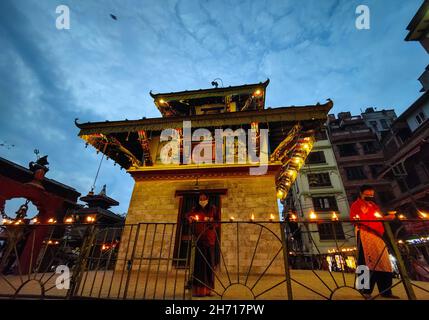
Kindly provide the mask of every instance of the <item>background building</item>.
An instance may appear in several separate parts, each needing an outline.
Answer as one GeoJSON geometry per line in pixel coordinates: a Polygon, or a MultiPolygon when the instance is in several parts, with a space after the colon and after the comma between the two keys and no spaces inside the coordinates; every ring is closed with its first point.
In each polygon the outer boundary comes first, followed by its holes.
{"type": "MultiPolygon", "coordinates": [[[[429,53],[429,1],[425,0],[412,19],[407,27],[408,33],[405,39],[407,41],[416,41],[420,43],[427,53],[429,53]]],[[[422,85],[421,92],[426,92],[429,88],[429,64],[425,69],[425,70],[422,74],[418,79],[422,85]]]]}
{"type": "Polygon", "coordinates": [[[369,127],[377,136],[379,141],[384,133],[388,132],[392,124],[397,118],[395,111],[393,109],[387,110],[384,109],[379,111],[372,107],[368,107],[370,108],[366,108],[365,112],[361,113],[361,116],[365,123],[367,127],[369,127]]]}
{"type": "Polygon", "coordinates": [[[405,39],[407,41],[418,41],[429,54],[429,36],[428,38],[429,32],[429,1],[425,0],[412,19],[406,29],[409,31],[405,39]]]}
{"type": "Polygon", "coordinates": [[[345,189],[349,203],[350,204],[357,198],[360,186],[366,184],[372,185],[376,191],[377,202],[383,207],[389,201],[392,196],[390,182],[384,179],[378,179],[378,175],[384,164],[385,159],[381,145],[378,138],[386,129],[391,123],[394,116],[394,111],[390,110],[375,112],[368,108],[363,116],[352,116],[350,112],[343,112],[338,114],[338,118],[333,115],[329,115],[328,120],[328,132],[345,189]]]}
{"type": "MultiPolygon", "coordinates": [[[[325,131],[317,136],[313,148],[300,172],[284,205],[284,215],[288,214],[289,210],[301,218],[310,219],[310,214],[315,213],[318,219],[330,220],[334,211],[340,220],[349,218],[349,205],[332,146],[325,131]]],[[[339,266],[345,263],[351,268],[355,268],[355,260],[353,255],[356,245],[353,226],[345,223],[333,224],[327,221],[326,223],[308,224],[308,231],[304,225],[300,225],[302,249],[296,246],[297,251],[302,250],[303,254],[316,255],[322,255],[322,259],[327,259],[330,266],[339,266]],[[346,261],[340,261],[344,258],[334,252],[338,250],[337,243],[340,250],[350,252],[350,256],[346,256],[346,261]]]]}
{"type": "Polygon", "coordinates": [[[392,197],[388,203],[388,207],[414,217],[418,215],[418,211],[429,212],[429,98],[429,93],[426,92],[404,112],[397,119],[392,126],[391,131],[382,139],[386,161],[383,169],[379,176],[380,181],[386,179],[390,182],[392,193],[392,197]]]}
{"type": "MultiPolygon", "coordinates": [[[[383,137],[382,142],[386,159],[385,165],[379,176],[380,180],[388,178],[391,182],[393,194],[388,204],[392,210],[396,210],[414,217],[429,211],[429,120],[429,94],[427,90],[429,86],[429,77],[428,66],[419,79],[423,87],[421,91],[425,93],[418,98],[412,105],[403,112],[393,124],[388,134],[383,137]]],[[[429,53],[429,1],[425,0],[407,27],[409,32],[405,39],[407,41],[418,41],[429,53]]]]}

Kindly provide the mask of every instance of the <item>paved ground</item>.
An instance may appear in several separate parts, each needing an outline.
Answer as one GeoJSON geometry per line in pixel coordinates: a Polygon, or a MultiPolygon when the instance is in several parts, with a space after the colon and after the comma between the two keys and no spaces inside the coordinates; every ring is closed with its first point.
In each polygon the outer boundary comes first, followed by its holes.
{"type": "MultiPolygon", "coordinates": [[[[144,272],[117,272],[109,271],[89,272],[84,275],[82,285],[78,293],[82,297],[145,299],[183,299],[189,297],[188,291],[184,290],[185,276],[184,270],[160,271],[156,277],[156,270],[150,273],[144,272]]],[[[354,281],[354,274],[330,273],[326,271],[292,270],[291,274],[293,298],[302,300],[339,299],[362,299],[359,293],[352,288],[354,281]]],[[[245,274],[237,278],[237,274],[218,274],[215,285],[215,291],[225,299],[287,299],[286,285],[284,277],[266,274],[262,276],[256,274],[250,275],[247,280],[245,274]]],[[[55,281],[58,275],[50,273],[51,274],[34,274],[30,276],[0,276],[0,295],[12,295],[20,285],[24,284],[19,294],[34,295],[40,295],[42,282],[45,290],[45,294],[49,296],[64,296],[68,290],[60,290],[55,287],[55,281]]],[[[394,293],[403,299],[407,299],[403,285],[399,284],[393,289],[394,293]]],[[[415,293],[419,299],[429,300],[429,293],[415,287],[415,293]]],[[[417,285],[429,291],[429,282],[413,282],[417,285]]],[[[216,293],[213,297],[196,299],[221,299],[216,293]]],[[[377,288],[373,294],[378,293],[377,288]]],[[[398,284],[398,279],[393,282],[398,284]]]]}

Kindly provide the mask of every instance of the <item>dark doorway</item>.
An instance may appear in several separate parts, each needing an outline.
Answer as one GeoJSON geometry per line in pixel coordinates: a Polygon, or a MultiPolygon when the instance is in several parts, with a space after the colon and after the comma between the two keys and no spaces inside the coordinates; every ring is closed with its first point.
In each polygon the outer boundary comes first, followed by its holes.
{"type": "MultiPolygon", "coordinates": [[[[174,250],[174,266],[178,268],[183,268],[189,265],[189,261],[191,246],[191,236],[189,223],[186,218],[186,214],[191,211],[193,207],[197,204],[200,192],[206,193],[209,197],[209,205],[213,205],[217,207],[220,213],[221,207],[221,195],[226,195],[226,189],[209,189],[205,190],[177,190],[175,195],[180,197],[175,243],[174,250]]],[[[220,236],[221,234],[221,227],[219,226],[216,230],[219,240],[215,247],[215,255],[216,263],[220,262],[220,249],[219,245],[221,240],[220,236]]]]}

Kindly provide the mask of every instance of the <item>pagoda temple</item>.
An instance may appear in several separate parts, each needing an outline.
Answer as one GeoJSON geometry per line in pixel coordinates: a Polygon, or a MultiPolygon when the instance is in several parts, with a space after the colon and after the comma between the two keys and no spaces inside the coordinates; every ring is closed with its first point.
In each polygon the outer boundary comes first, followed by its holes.
{"type": "MultiPolygon", "coordinates": [[[[251,218],[255,221],[279,220],[278,199],[284,199],[311,149],[317,132],[326,121],[327,115],[334,103],[330,100],[323,104],[265,108],[266,89],[270,80],[261,83],[166,93],[149,93],[162,116],[148,119],[76,123],[81,138],[111,159],[132,176],[135,181],[125,224],[134,224],[152,222],[170,222],[182,225],[186,214],[196,202],[198,193],[202,190],[209,196],[211,202],[220,208],[222,221],[247,221],[251,218]],[[224,133],[228,131],[233,133],[232,152],[223,145],[220,149],[216,144],[217,130],[224,133]],[[165,148],[172,142],[174,134],[166,141],[162,136],[167,132],[176,132],[177,149],[170,147],[168,155],[177,161],[165,162],[165,148]],[[195,154],[203,155],[204,161],[194,161],[195,154]],[[255,174],[252,170],[260,169],[264,163],[266,168],[255,174]],[[240,132],[245,132],[244,140],[238,137],[240,132]]],[[[227,246],[229,238],[235,235],[225,229],[221,233],[222,243],[227,246]]],[[[176,235],[175,251],[185,236],[176,235]]],[[[229,139],[226,134],[221,141],[229,139]]]]}

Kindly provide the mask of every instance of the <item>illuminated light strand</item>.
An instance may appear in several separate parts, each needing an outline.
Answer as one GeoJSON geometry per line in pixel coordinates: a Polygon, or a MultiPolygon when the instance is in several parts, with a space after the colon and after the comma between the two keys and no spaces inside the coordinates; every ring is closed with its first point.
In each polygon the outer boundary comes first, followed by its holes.
{"type": "Polygon", "coordinates": [[[91,216],[87,216],[86,219],[86,220],[88,223],[92,223],[95,222],[96,218],[95,220],[95,217],[91,216]]]}
{"type": "Polygon", "coordinates": [[[296,148],[292,154],[290,160],[284,166],[283,172],[285,172],[286,176],[282,174],[277,182],[277,198],[281,200],[285,199],[290,188],[294,181],[296,180],[298,172],[305,162],[306,157],[307,157],[311,150],[314,142],[314,136],[301,138],[297,140],[296,148]]]}

